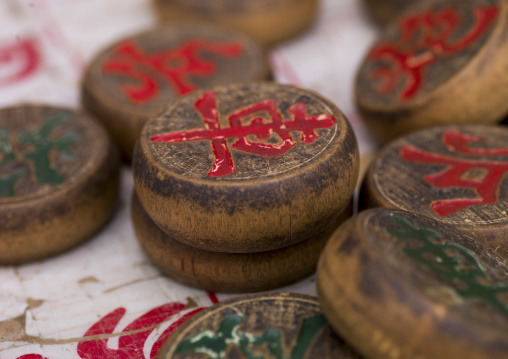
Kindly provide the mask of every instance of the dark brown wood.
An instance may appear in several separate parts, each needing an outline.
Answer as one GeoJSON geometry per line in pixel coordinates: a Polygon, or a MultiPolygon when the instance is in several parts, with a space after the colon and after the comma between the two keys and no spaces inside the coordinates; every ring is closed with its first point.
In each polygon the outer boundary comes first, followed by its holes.
{"type": "Polygon", "coordinates": [[[189,95],[172,104],[145,126],[135,149],[133,163],[133,171],[136,190],[142,205],[154,222],[165,232],[180,242],[203,250],[232,253],[265,252],[298,243],[320,232],[334,221],[348,204],[352,196],[358,173],[358,150],[355,136],[347,120],[333,103],[313,92],[294,87],[271,83],[251,83],[225,86],[189,95]]]}
{"type": "Polygon", "coordinates": [[[82,113],[55,107],[31,105],[0,109],[0,264],[17,264],[42,259],[69,249],[89,238],[103,226],[113,213],[117,197],[119,177],[118,154],[103,127],[82,113]]]}
{"type": "Polygon", "coordinates": [[[462,233],[435,220],[407,212],[382,209],[376,209],[362,212],[347,222],[336,231],[325,248],[319,262],[317,274],[318,293],[322,309],[333,328],[361,353],[369,358],[388,359],[430,358],[435,359],[459,358],[464,359],[505,359],[508,351],[508,261],[489,248],[462,233]]]}
{"type": "Polygon", "coordinates": [[[364,0],[367,9],[369,14],[375,22],[381,25],[385,25],[397,18],[405,8],[414,3],[421,0],[364,0]]]}
{"type": "Polygon", "coordinates": [[[369,51],[357,75],[355,94],[357,103],[364,119],[374,135],[383,143],[396,137],[412,131],[437,125],[456,124],[492,124],[500,121],[508,111],[508,18],[508,2],[504,0],[428,0],[413,5],[386,28],[369,51]]]}
{"type": "Polygon", "coordinates": [[[315,17],[319,1],[315,0],[229,0],[223,1],[211,0],[153,0],[155,8],[161,20],[170,23],[184,19],[206,21],[229,26],[248,34],[262,44],[273,44],[287,40],[307,29],[312,23],[315,17]]]}
{"type": "Polygon", "coordinates": [[[173,333],[158,354],[157,359],[212,358],[235,359],[258,358],[345,359],[361,359],[352,349],[333,333],[320,310],[317,298],[305,295],[288,293],[260,293],[230,299],[202,311],[186,321],[178,330],[173,333]]]}
{"type": "Polygon", "coordinates": [[[82,87],[82,98],[83,106],[103,122],[120,148],[125,159],[131,160],[135,142],[144,124],[161,110],[168,102],[197,89],[241,81],[257,81],[269,79],[271,75],[266,55],[263,49],[249,37],[233,30],[206,24],[174,22],[170,25],[164,26],[120,40],[98,54],[91,62],[86,72],[82,87]]]}
{"type": "Polygon", "coordinates": [[[508,258],[508,214],[508,129],[500,126],[469,126],[438,127],[413,133],[393,142],[381,151],[370,167],[363,183],[360,198],[360,208],[379,207],[400,209],[415,212],[440,221],[468,233],[504,256],[508,258]]]}
{"type": "Polygon", "coordinates": [[[158,228],[143,209],[135,193],[132,200],[132,221],[138,241],[152,262],[163,274],[182,283],[213,292],[233,292],[240,293],[264,291],[278,288],[293,283],[306,277],[315,272],[316,265],[321,251],[329,238],[336,228],[352,215],[352,201],[331,226],[319,234],[295,245],[267,252],[242,254],[213,252],[201,250],[181,243],[173,239],[158,228]]]}

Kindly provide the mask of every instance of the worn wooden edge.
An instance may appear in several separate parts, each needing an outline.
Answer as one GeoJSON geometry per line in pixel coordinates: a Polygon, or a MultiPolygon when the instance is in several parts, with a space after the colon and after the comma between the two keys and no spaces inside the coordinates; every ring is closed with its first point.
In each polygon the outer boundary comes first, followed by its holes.
{"type": "Polygon", "coordinates": [[[271,46],[281,42],[289,40],[297,36],[310,27],[314,23],[318,8],[319,0],[302,0],[295,6],[289,9],[283,4],[278,8],[273,6],[278,4],[273,0],[269,10],[254,10],[244,14],[236,12],[229,14],[209,13],[201,14],[181,8],[167,0],[152,0],[153,6],[160,20],[160,21],[170,23],[174,21],[184,19],[205,21],[225,25],[246,33],[265,46],[271,46]]]}
{"type": "Polygon", "coordinates": [[[243,254],[210,252],[194,248],[181,243],[159,229],[144,210],[135,192],[132,196],[131,216],[135,232],[139,243],[152,262],[163,274],[184,284],[210,291],[238,293],[265,291],[288,285],[306,277],[314,272],[321,251],[328,239],[338,226],[351,216],[353,211],[352,200],[348,207],[343,211],[331,226],[320,233],[296,245],[267,252],[243,254]]]}
{"type": "Polygon", "coordinates": [[[107,106],[102,107],[99,101],[93,96],[89,90],[89,85],[84,80],[81,90],[81,102],[84,109],[92,116],[103,124],[107,129],[113,140],[120,152],[122,159],[129,164],[132,160],[133,149],[137,139],[138,135],[141,131],[144,125],[155,113],[152,114],[148,113],[144,116],[137,116],[131,113],[122,114],[122,120],[107,106]],[[112,135],[116,133],[116,137],[112,135]]]}
{"type": "Polygon", "coordinates": [[[33,196],[10,203],[1,203],[0,220],[0,265],[16,265],[44,259],[63,252],[76,246],[93,236],[107,223],[114,213],[118,196],[120,176],[118,152],[105,130],[98,123],[90,123],[90,126],[98,126],[104,144],[102,153],[96,164],[90,168],[87,174],[72,182],[70,186],[62,189],[57,189],[45,195],[39,196],[33,196]]]}
{"type": "MultiPolygon", "coordinates": [[[[365,211],[345,222],[334,234],[323,251],[318,263],[317,276],[317,291],[322,310],[335,331],[366,357],[384,359],[419,357],[423,358],[444,359],[459,357],[465,359],[482,359],[487,351],[490,358],[502,359],[506,356],[507,335],[488,328],[464,323],[463,319],[450,313],[443,307],[433,304],[426,298],[413,290],[412,284],[386,265],[383,258],[357,234],[363,232],[362,225],[365,218],[379,209],[365,211]],[[381,300],[375,300],[372,296],[374,292],[382,290],[384,297],[398,298],[398,305],[387,305],[381,300]],[[357,272],[361,272],[368,282],[358,284],[351,280],[357,272]],[[329,270],[332,263],[336,266],[334,271],[329,270]],[[442,328],[442,332],[436,333],[434,328],[442,328]],[[503,345],[495,344],[504,340],[503,345]],[[369,299],[361,301],[361,296],[369,299]],[[387,322],[386,318],[394,318],[387,322]]],[[[405,211],[393,211],[401,214],[405,211]]]]}
{"type": "MultiPolygon", "coordinates": [[[[374,106],[363,100],[358,89],[359,75],[359,69],[356,77],[354,90],[356,105],[364,121],[375,137],[382,143],[386,143],[404,134],[417,130],[437,125],[454,124],[493,124],[501,121],[508,110],[508,77],[507,73],[508,63],[508,10],[508,4],[507,0],[500,0],[501,10],[498,21],[489,39],[479,51],[469,61],[466,65],[446,82],[431,92],[402,104],[385,106],[374,106]]],[[[412,10],[410,6],[400,16],[412,10]]]]}
{"type": "MultiPolygon", "coordinates": [[[[303,170],[299,169],[272,177],[231,182],[192,179],[170,172],[151,159],[146,144],[138,141],[135,148],[133,162],[133,174],[136,191],[144,208],[152,219],[162,230],[181,242],[194,247],[210,251],[234,253],[247,253],[269,251],[297,243],[318,233],[332,221],[348,204],[352,196],[357,181],[359,166],[359,154],[357,141],[351,126],[343,114],[333,103],[312,91],[304,90],[321,98],[345,124],[341,129],[342,139],[325,150],[317,160],[305,166],[303,170]],[[185,226],[176,226],[177,221],[170,214],[177,208],[193,208],[192,216],[186,219],[185,226]],[[253,216],[264,217],[263,221],[252,222],[253,216]],[[305,201],[306,214],[298,210],[305,201]],[[214,210],[209,210],[213,198],[214,210]],[[351,150],[347,153],[343,153],[346,148],[351,150]],[[220,226],[213,225],[220,220],[220,226]],[[322,185],[329,180],[328,186],[322,185]]],[[[270,86],[270,83],[252,83],[248,85],[270,86]]],[[[246,84],[229,85],[231,90],[246,84]]]]}

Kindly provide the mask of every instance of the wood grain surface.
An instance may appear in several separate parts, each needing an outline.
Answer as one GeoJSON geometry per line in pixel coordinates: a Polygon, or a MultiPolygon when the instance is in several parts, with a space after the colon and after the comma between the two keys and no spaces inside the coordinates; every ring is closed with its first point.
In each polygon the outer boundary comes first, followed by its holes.
{"type": "Polygon", "coordinates": [[[112,214],[117,196],[119,175],[118,170],[118,154],[104,129],[84,114],[66,109],[39,105],[22,105],[0,110],[0,209],[0,264],[16,264],[42,259],[73,247],[95,234],[106,222],[112,214]]]}
{"type": "Polygon", "coordinates": [[[253,39],[236,31],[209,24],[173,22],[165,26],[161,26],[145,32],[125,38],[113,44],[96,55],[89,65],[82,84],[82,100],[84,107],[102,121],[110,132],[119,146],[125,159],[131,160],[135,142],[144,124],[161,110],[167,103],[195,90],[233,82],[266,80],[270,78],[271,74],[265,52],[253,39]]]}
{"type": "Polygon", "coordinates": [[[375,136],[383,143],[408,132],[437,125],[454,124],[491,124],[500,121],[508,109],[508,72],[508,2],[504,0],[431,0],[413,5],[386,28],[369,51],[357,75],[355,92],[357,103],[364,119],[375,136]]]}
{"type": "Polygon", "coordinates": [[[494,249],[503,256],[508,257],[508,240],[505,234],[508,228],[508,129],[500,126],[471,126],[447,126],[419,131],[393,142],[381,151],[371,165],[363,182],[360,197],[360,208],[384,207],[412,211],[440,221],[468,233],[473,237],[494,249]]]}
{"type": "Polygon", "coordinates": [[[261,43],[270,45],[287,40],[310,27],[315,17],[319,2],[318,0],[228,0],[224,1],[194,0],[153,0],[155,8],[161,20],[170,23],[176,20],[186,19],[207,21],[229,26],[237,29],[248,34],[261,43]]]}
{"type": "Polygon", "coordinates": [[[508,261],[489,248],[458,231],[437,221],[408,212],[383,209],[375,209],[362,212],[348,221],[336,231],[325,248],[318,264],[317,279],[318,294],[322,309],[330,323],[347,341],[366,357],[384,359],[405,358],[438,359],[462,358],[466,359],[505,358],[508,350],[508,261]]]}
{"type": "Polygon", "coordinates": [[[168,340],[157,356],[158,359],[209,358],[223,359],[274,358],[309,359],[313,358],[328,359],[361,359],[352,349],[334,334],[320,311],[317,298],[305,295],[280,292],[282,293],[260,293],[230,299],[209,308],[195,315],[177,330],[168,340]]]}
{"type": "Polygon", "coordinates": [[[315,272],[317,261],[322,250],[331,235],[337,228],[341,224],[351,216],[353,211],[353,206],[352,202],[331,226],[322,232],[298,244],[272,251],[246,254],[210,252],[185,245],[173,239],[157,227],[143,209],[135,193],[133,195],[131,212],[133,224],[138,241],[154,265],[164,274],[182,283],[213,292],[233,292],[240,293],[264,291],[274,289],[293,283],[306,277],[315,272]]]}
{"type": "Polygon", "coordinates": [[[334,221],[350,201],[358,174],[358,149],[354,133],[346,119],[335,105],[316,93],[298,88],[272,83],[252,83],[218,87],[212,90],[196,92],[167,107],[160,115],[145,126],[135,149],[133,163],[133,171],[136,190],[143,207],[155,223],[164,231],[180,242],[203,250],[232,253],[265,252],[298,243],[320,232],[334,221]]]}
{"type": "Polygon", "coordinates": [[[364,0],[365,5],[368,12],[372,19],[377,23],[381,25],[385,25],[396,19],[398,15],[400,15],[405,8],[412,4],[423,0],[364,0]]]}

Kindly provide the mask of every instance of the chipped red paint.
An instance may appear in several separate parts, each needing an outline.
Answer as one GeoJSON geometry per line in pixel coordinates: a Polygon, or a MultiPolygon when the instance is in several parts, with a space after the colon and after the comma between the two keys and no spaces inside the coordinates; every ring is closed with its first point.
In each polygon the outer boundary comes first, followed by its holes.
{"type": "Polygon", "coordinates": [[[282,156],[297,144],[290,133],[296,131],[301,133],[301,141],[306,144],[312,144],[318,137],[314,130],[328,128],[336,124],[336,118],[331,115],[306,116],[306,104],[299,102],[288,109],[293,119],[284,122],[277,108],[277,100],[265,100],[238,110],[228,117],[230,127],[220,127],[219,120],[219,115],[216,104],[216,95],[215,91],[209,91],[200,96],[194,105],[202,116],[204,121],[205,129],[182,131],[158,135],[151,138],[152,142],[168,142],[173,143],[210,140],[215,160],[212,168],[207,175],[211,177],[218,177],[233,174],[236,170],[226,139],[233,137],[239,138],[231,146],[237,150],[261,156],[282,156]],[[276,134],[279,138],[279,144],[256,142],[252,142],[246,137],[250,135],[260,140],[265,140],[276,134]],[[255,114],[267,113],[271,121],[267,123],[260,117],[254,117],[249,125],[241,122],[255,114]]]}
{"type": "MultiPolygon", "coordinates": [[[[177,314],[184,309],[185,305],[181,303],[169,303],[152,310],[130,323],[122,332],[123,333],[135,331],[146,328],[151,328],[134,334],[127,334],[119,337],[119,349],[112,349],[108,348],[107,343],[108,339],[98,339],[80,342],[77,348],[78,355],[83,359],[144,359],[143,349],[145,341],[154,329],[156,325],[177,314]]],[[[126,312],[125,308],[118,308],[101,319],[96,323],[85,333],[84,337],[113,333],[119,321],[122,319],[126,312]]]]}
{"type": "MultiPolygon", "coordinates": [[[[431,186],[441,189],[459,187],[471,189],[481,198],[444,200],[432,202],[431,207],[440,217],[448,216],[472,205],[484,205],[497,203],[497,194],[501,181],[508,170],[508,161],[492,161],[484,159],[474,160],[459,158],[454,158],[423,151],[410,145],[401,148],[399,152],[402,158],[411,162],[423,163],[446,166],[445,171],[424,177],[431,186]],[[462,176],[468,171],[475,168],[486,171],[486,175],[481,180],[463,179],[462,176]]],[[[469,143],[482,141],[486,138],[482,136],[473,136],[453,131],[448,131],[443,136],[443,144],[453,153],[477,156],[508,155],[508,148],[498,149],[481,149],[468,147],[469,143]]]]}
{"type": "Polygon", "coordinates": [[[25,39],[13,44],[2,47],[0,47],[0,69],[3,67],[16,67],[16,71],[0,78],[0,87],[14,84],[26,79],[36,72],[41,63],[40,53],[39,52],[36,43],[34,39],[25,39]]]}
{"type": "MultiPolygon", "coordinates": [[[[164,304],[152,310],[131,322],[121,333],[127,333],[119,337],[118,349],[111,349],[107,346],[108,338],[102,339],[96,339],[80,341],[77,347],[77,353],[81,359],[145,359],[143,351],[147,338],[157,327],[161,323],[185,310],[186,305],[178,302],[164,304]]],[[[126,313],[126,308],[117,308],[102,318],[88,329],[83,338],[112,334],[120,321],[126,313]]],[[[205,307],[199,307],[184,314],[170,325],[159,337],[152,347],[150,353],[150,359],[154,359],[157,355],[160,349],[169,336],[185,322],[189,318],[207,308],[205,307]]],[[[16,359],[49,359],[37,354],[26,354],[16,359]]],[[[210,301],[214,304],[218,302],[216,294],[212,292],[207,292],[210,301]]]]}
{"type": "Polygon", "coordinates": [[[207,292],[207,294],[212,303],[215,304],[219,302],[219,301],[215,292],[207,292]]]}
{"type": "Polygon", "coordinates": [[[201,52],[232,58],[240,55],[243,51],[243,44],[234,42],[226,43],[214,43],[198,38],[186,41],[176,48],[153,54],[144,53],[133,41],[129,40],[116,46],[111,59],[107,60],[103,66],[103,72],[108,73],[116,73],[133,78],[140,84],[136,85],[127,84],[122,87],[123,91],[134,104],[144,104],[156,98],[160,91],[160,86],[158,82],[161,78],[171,85],[179,96],[193,91],[197,88],[189,81],[191,76],[209,77],[215,74],[217,69],[216,63],[200,56],[201,52]]]}
{"type": "Polygon", "coordinates": [[[391,42],[383,42],[376,46],[368,55],[369,60],[382,61],[386,64],[371,73],[372,80],[380,80],[377,90],[381,94],[386,94],[396,90],[402,79],[405,83],[399,97],[399,101],[406,101],[417,95],[425,79],[424,69],[437,61],[440,57],[452,55],[468,47],[479,39],[493,24],[500,11],[497,5],[482,7],[474,7],[475,24],[463,37],[451,43],[451,39],[460,24],[461,20],[456,9],[449,7],[439,12],[429,11],[419,14],[409,14],[400,20],[400,28],[402,44],[398,45],[391,42]]]}

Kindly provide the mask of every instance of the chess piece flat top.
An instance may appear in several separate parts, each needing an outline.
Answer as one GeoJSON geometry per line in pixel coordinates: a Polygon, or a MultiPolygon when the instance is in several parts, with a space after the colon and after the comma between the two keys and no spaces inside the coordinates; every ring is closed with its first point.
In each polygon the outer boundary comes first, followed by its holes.
{"type": "Polygon", "coordinates": [[[330,325],[361,353],[367,357],[384,359],[393,358],[429,358],[437,359],[460,358],[468,359],[491,358],[505,358],[508,351],[508,261],[486,246],[459,231],[432,219],[409,212],[383,209],[375,209],[362,212],[348,221],[336,231],[323,251],[318,265],[317,282],[320,303],[330,325]]]}
{"type": "Polygon", "coordinates": [[[504,0],[431,0],[417,3],[405,11],[385,29],[368,53],[358,73],[356,83],[356,99],[365,120],[374,134],[384,142],[411,131],[437,125],[474,123],[479,124],[491,124],[499,121],[508,110],[508,85],[508,40],[506,27],[508,19],[508,2],[504,0]]]}
{"type": "Polygon", "coordinates": [[[394,19],[408,6],[417,1],[422,1],[420,0],[364,0],[364,2],[369,13],[369,14],[373,19],[375,21],[381,25],[385,25],[389,23],[394,19]]]}
{"type": "Polygon", "coordinates": [[[104,129],[87,116],[67,109],[34,105],[22,105],[0,110],[0,209],[0,264],[16,264],[44,258],[72,247],[89,237],[99,229],[111,215],[117,194],[118,180],[118,162],[117,153],[104,129]]]}
{"type": "Polygon", "coordinates": [[[82,93],[84,106],[104,123],[122,150],[124,157],[130,160],[134,145],[143,125],[170,101],[198,89],[240,81],[258,81],[268,79],[270,75],[269,65],[263,49],[249,37],[235,31],[209,24],[189,23],[174,23],[120,40],[97,55],[90,63],[83,82],[82,93]]]}
{"type": "Polygon", "coordinates": [[[132,207],[132,221],[137,238],[143,249],[155,266],[164,274],[182,283],[213,292],[232,292],[241,293],[271,290],[290,284],[302,279],[315,272],[316,264],[322,249],[336,228],[352,215],[352,202],[332,225],[317,235],[295,245],[267,252],[253,253],[224,253],[205,251],[183,244],[175,240],[159,229],[146,213],[142,207],[137,196],[133,194],[132,207]]]}
{"type": "Polygon", "coordinates": [[[384,148],[372,163],[363,182],[360,197],[360,206],[364,208],[382,207],[406,210],[421,214],[462,230],[496,250],[503,256],[508,256],[508,241],[505,234],[508,229],[508,128],[500,126],[470,126],[437,127],[413,133],[396,140],[384,148]]]}
{"type": "Polygon", "coordinates": [[[262,252],[295,244],[320,232],[349,204],[358,174],[358,150],[355,136],[349,124],[338,108],[325,98],[311,91],[273,83],[250,83],[219,87],[191,94],[170,105],[144,127],[134,153],[133,168],[136,191],[144,208],[155,223],[166,233],[185,244],[210,251],[237,253],[262,252]]]}
{"type": "Polygon", "coordinates": [[[347,345],[332,332],[325,318],[320,312],[317,298],[305,295],[286,293],[261,293],[234,298],[217,304],[193,316],[176,331],[171,336],[159,352],[158,359],[210,358],[224,359],[229,358],[294,358],[309,359],[314,358],[361,359],[347,345]]]}
{"type": "Polygon", "coordinates": [[[260,43],[270,45],[289,39],[310,27],[315,17],[319,2],[318,0],[232,0],[220,1],[198,0],[191,1],[185,0],[154,0],[155,7],[161,19],[169,23],[176,20],[187,19],[211,22],[232,27],[248,34],[260,43]]]}

